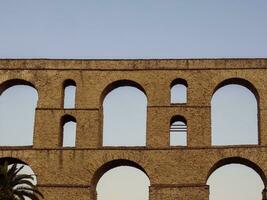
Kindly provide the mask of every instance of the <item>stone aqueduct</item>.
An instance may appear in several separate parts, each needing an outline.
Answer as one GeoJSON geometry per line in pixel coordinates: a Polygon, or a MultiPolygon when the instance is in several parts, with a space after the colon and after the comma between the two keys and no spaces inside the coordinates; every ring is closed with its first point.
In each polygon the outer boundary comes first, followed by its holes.
{"type": "Polygon", "coordinates": [[[266,185],[267,163],[267,59],[208,59],[168,60],[62,60],[30,59],[20,60],[1,59],[0,64],[0,72],[1,92],[13,85],[18,84],[30,85],[36,88],[39,96],[38,105],[36,109],[33,146],[21,147],[0,147],[0,158],[7,158],[11,161],[19,160],[28,164],[38,176],[38,186],[48,200],[62,199],[67,200],[79,199],[81,200],[96,199],[95,189],[98,179],[108,170],[116,166],[127,165],[136,167],[144,171],[150,179],[149,200],[172,200],[176,199],[191,200],[209,200],[209,187],[205,184],[209,175],[220,166],[231,163],[238,163],[246,165],[254,169],[266,185]],[[216,89],[228,83],[237,83],[247,87],[256,95],[258,102],[258,118],[259,128],[258,145],[211,146],[211,98],[216,89]],[[115,87],[127,85],[142,88],[148,98],[147,113],[146,147],[102,147],[102,102],[105,95],[115,87]],[[170,147],[169,142],[169,133],[170,119],[177,114],[184,116],[188,125],[187,147],[170,147]],[[76,117],[77,123],[76,146],[72,148],[62,148],[61,143],[61,118],[66,114],[76,117]],[[186,104],[170,104],[170,83],[180,77],[188,82],[188,100],[186,104]],[[77,87],[75,109],[64,109],[62,104],[63,92],[63,83],[67,80],[74,80],[77,87]]]}

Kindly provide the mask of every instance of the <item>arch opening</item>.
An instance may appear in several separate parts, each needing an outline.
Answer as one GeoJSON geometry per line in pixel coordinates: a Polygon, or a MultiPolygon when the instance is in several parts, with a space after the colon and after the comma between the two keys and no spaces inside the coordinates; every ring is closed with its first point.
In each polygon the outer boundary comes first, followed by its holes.
{"type": "Polygon", "coordinates": [[[255,88],[248,82],[244,80],[236,79],[230,79],[223,82],[217,86],[215,91],[212,97],[211,104],[211,111],[212,133],[212,145],[232,145],[255,144],[259,144],[258,121],[259,110],[258,107],[258,94],[255,88]]]}
{"type": "Polygon", "coordinates": [[[138,83],[134,81],[130,80],[129,80],[123,79],[125,80],[118,80],[111,83],[107,86],[106,87],[103,91],[101,95],[100,101],[101,99],[101,104],[103,104],[103,102],[106,96],[107,95],[113,90],[114,90],[120,87],[124,87],[126,86],[133,87],[138,89],[144,93],[146,96],[146,92],[144,88],[138,83]]]}
{"type": "Polygon", "coordinates": [[[249,200],[253,199],[257,200],[261,200],[263,195],[262,193],[265,187],[265,176],[260,168],[254,163],[246,159],[238,157],[224,159],[215,164],[210,171],[208,176],[207,183],[210,187],[210,195],[209,200],[222,200],[226,199],[233,200],[249,200]]]}
{"type": "Polygon", "coordinates": [[[71,109],[75,108],[76,91],[76,85],[75,81],[74,81],[70,79],[64,81],[63,86],[64,92],[63,105],[65,109],[71,109]]]}
{"type": "Polygon", "coordinates": [[[95,186],[95,195],[93,199],[102,200],[126,200],[124,199],[133,200],[149,200],[149,191],[150,181],[148,177],[143,168],[136,163],[128,160],[116,160],[107,163],[102,166],[96,173],[93,181],[95,186]]]}
{"type": "Polygon", "coordinates": [[[147,98],[144,92],[141,88],[137,83],[127,82],[127,86],[122,84],[126,82],[118,82],[113,85],[116,88],[111,89],[110,85],[105,91],[109,91],[103,100],[103,142],[103,146],[146,146],[146,130],[147,108],[147,98]]]}
{"type": "Polygon", "coordinates": [[[169,132],[170,136],[170,146],[187,146],[187,122],[185,118],[181,116],[173,116],[170,122],[170,128],[169,132]]]}
{"type": "Polygon", "coordinates": [[[76,120],[73,116],[69,115],[64,115],[61,120],[62,136],[61,143],[63,144],[60,146],[65,147],[75,147],[76,139],[76,130],[77,124],[76,120]]]}
{"type": "Polygon", "coordinates": [[[176,79],[171,83],[170,87],[171,95],[171,99],[170,97],[171,104],[183,104],[187,103],[187,89],[188,85],[186,81],[187,80],[181,79],[176,79]]]}
{"type": "Polygon", "coordinates": [[[29,82],[22,80],[11,80],[3,83],[0,87],[1,94],[0,99],[0,139],[0,146],[29,146],[33,145],[34,124],[35,114],[35,110],[37,106],[38,98],[38,93],[34,86],[29,82]]]}

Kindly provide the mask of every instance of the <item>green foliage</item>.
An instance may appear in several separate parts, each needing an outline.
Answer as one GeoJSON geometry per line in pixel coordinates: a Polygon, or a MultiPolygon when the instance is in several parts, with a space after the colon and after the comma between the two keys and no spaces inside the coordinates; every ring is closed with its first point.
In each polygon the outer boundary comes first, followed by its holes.
{"type": "Polygon", "coordinates": [[[34,184],[32,183],[33,177],[32,175],[22,174],[19,173],[23,168],[25,166],[17,167],[17,164],[13,164],[9,169],[8,164],[8,162],[5,162],[4,165],[0,165],[0,200],[26,200],[27,198],[33,200],[38,200],[43,197],[42,193],[38,190],[34,184]]]}

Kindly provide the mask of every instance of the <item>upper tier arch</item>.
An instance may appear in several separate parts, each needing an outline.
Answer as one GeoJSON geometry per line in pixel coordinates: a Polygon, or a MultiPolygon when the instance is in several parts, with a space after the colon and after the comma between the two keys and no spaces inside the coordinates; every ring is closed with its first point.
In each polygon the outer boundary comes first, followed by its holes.
{"type": "Polygon", "coordinates": [[[24,85],[29,86],[35,89],[36,89],[37,93],[38,91],[38,90],[32,82],[22,79],[9,79],[11,80],[7,80],[1,83],[0,84],[0,95],[6,90],[11,87],[13,86],[20,85],[24,85]]]}
{"type": "Polygon", "coordinates": [[[105,98],[107,94],[111,92],[113,90],[117,88],[125,86],[129,86],[134,87],[138,89],[144,93],[147,98],[147,94],[145,90],[142,85],[132,80],[122,79],[124,80],[118,80],[108,84],[102,92],[101,96],[100,97],[100,105],[102,105],[105,98]]]}

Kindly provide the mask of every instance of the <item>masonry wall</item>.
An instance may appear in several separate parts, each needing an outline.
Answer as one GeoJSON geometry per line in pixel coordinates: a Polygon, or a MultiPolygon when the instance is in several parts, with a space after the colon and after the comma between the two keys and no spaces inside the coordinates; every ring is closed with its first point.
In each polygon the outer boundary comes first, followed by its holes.
{"type": "Polygon", "coordinates": [[[0,60],[0,91],[4,90],[11,85],[23,82],[32,85],[37,89],[39,97],[35,118],[34,141],[33,147],[0,147],[0,158],[12,157],[29,164],[38,177],[38,185],[45,195],[45,199],[82,199],[95,199],[95,187],[98,177],[95,173],[101,171],[101,167],[107,163],[112,163],[110,167],[135,163],[146,172],[151,182],[150,191],[150,200],[156,200],[163,199],[208,200],[209,189],[206,185],[207,178],[218,162],[223,159],[223,163],[241,163],[252,167],[260,174],[264,182],[267,171],[267,101],[267,59],[236,59],[170,60],[12,60],[0,60]],[[218,85],[228,79],[236,81],[245,80],[252,84],[257,91],[259,108],[259,145],[222,146],[218,147],[211,145],[211,98],[218,85]],[[105,94],[115,86],[116,81],[121,81],[126,85],[136,82],[144,91],[148,99],[147,116],[147,138],[145,147],[102,147],[102,102],[105,94]],[[169,142],[169,133],[170,119],[177,114],[184,116],[187,120],[188,132],[187,147],[170,147],[169,142]],[[60,120],[66,113],[75,117],[77,122],[76,148],[64,148],[60,146],[61,130],[60,120]],[[170,104],[170,83],[177,78],[181,78],[187,81],[188,87],[188,98],[186,104],[170,104]],[[75,109],[63,109],[63,82],[68,79],[75,80],[77,88],[75,109]]]}

